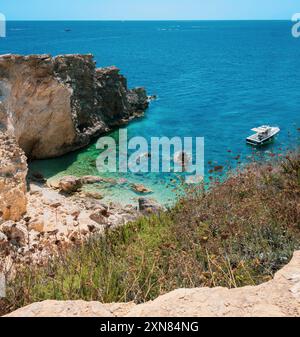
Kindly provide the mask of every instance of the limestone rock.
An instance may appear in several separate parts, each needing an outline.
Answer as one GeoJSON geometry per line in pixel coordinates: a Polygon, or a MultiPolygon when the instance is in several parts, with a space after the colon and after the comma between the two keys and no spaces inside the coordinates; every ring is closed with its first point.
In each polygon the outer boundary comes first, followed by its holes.
{"type": "Polygon", "coordinates": [[[19,246],[23,246],[27,243],[28,239],[28,231],[26,227],[24,225],[18,224],[12,221],[8,221],[3,223],[0,227],[0,231],[4,233],[12,244],[19,246]]]}
{"type": "Polygon", "coordinates": [[[91,198],[99,200],[103,199],[103,195],[101,193],[94,191],[86,191],[84,192],[83,193],[83,197],[91,198]]]}
{"type": "Polygon", "coordinates": [[[35,219],[29,223],[28,228],[29,230],[33,230],[40,233],[44,232],[44,223],[42,219],[41,218],[39,219],[35,219]]]}
{"type": "MultiPolygon", "coordinates": [[[[127,311],[131,307],[135,305],[133,303],[122,305],[108,305],[97,302],[87,302],[79,300],[77,301],[72,301],[60,302],[48,300],[43,302],[36,303],[26,307],[23,310],[24,316],[31,317],[64,317],[68,316],[77,317],[115,317],[114,312],[118,312],[127,311]]],[[[15,315],[19,315],[16,311],[15,315]]],[[[21,310],[19,312],[22,316],[21,310]]],[[[14,314],[11,314],[12,317],[14,314]]]]}
{"type": "Polygon", "coordinates": [[[95,221],[91,218],[89,213],[83,211],[83,212],[80,213],[77,219],[77,220],[81,229],[86,229],[90,231],[90,227],[91,228],[93,232],[99,229],[101,229],[101,226],[95,221]]]}
{"type": "Polygon", "coordinates": [[[17,144],[15,139],[2,131],[1,130],[1,123],[0,126],[0,219],[18,221],[26,211],[27,200],[26,193],[26,185],[27,165],[25,156],[23,152],[17,144]]]}
{"type": "Polygon", "coordinates": [[[96,212],[95,212],[90,215],[90,219],[96,222],[101,225],[105,223],[106,222],[101,210],[100,210],[96,212]]]}
{"type": "Polygon", "coordinates": [[[144,110],[146,110],[148,106],[149,102],[148,96],[147,95],[145,89],[140,87],[141,88],[136,88],[128,92],[128,100],[132,110],[136,112],[136,114],[143,114],[144,110]]]}
{"type": "Polygon", "coordinates": [[[124,124],[136,116],[141,115],[148,106],[146,91],[142,88],[128,90],[126,79],[121,75],[116,67],[96,69],[92,55],[60,55],[53,58],[49,55],[31,55],[27,56],[15,55],[0,55],[0,125],[16,137],[19,144],[29,158],[46,158],[58,156],[87,145],[94,136],[102,134],[110,130],[116,126],[124,124]]]}
{"type": "Polygon", "coordinates": [[[0,250],[6,247],[8,243],[8,239],[6,235],[4,233],[0,232],[0,250]]]}
{"type": "Polygon", "coordinates": [[[66,176],[62,178],[61,178],[59,182],[59,189],[64,192],[68,194],[74,193],[75,192],[79,190],[82,186],[81,179],[74,176],[66,176]]]}
{"type": "Polygon", "coordinates": [[[33,230],[40,233],[49,233],[54,231],[58,229],[58,227],[56,224],[55,218],[53,216],[49,211],[47,211],[43,214],[44,215],[32,220],[28,225],[28,229],[33,230]]]}

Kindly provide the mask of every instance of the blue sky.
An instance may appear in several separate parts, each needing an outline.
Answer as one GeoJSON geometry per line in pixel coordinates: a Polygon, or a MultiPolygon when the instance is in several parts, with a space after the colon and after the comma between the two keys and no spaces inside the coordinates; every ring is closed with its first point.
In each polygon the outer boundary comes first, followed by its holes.
{"type": "Polygon", "coordinates": [[[300,0],[52,0],[48,1],[42,0],[0,0],[0,12],[4,14],[8,20],[119,20],[191,20],[195,19],[208,20],[231,19],[291,19],[293,14],[300,11],[300,0]]]}

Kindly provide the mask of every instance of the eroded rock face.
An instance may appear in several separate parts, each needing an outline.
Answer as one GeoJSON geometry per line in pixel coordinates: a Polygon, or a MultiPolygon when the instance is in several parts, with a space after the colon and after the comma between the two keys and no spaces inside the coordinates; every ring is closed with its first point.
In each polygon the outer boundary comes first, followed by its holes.
{"type": "Polygon", "coordinates": [[[148,106],[147,94],[143,88],[128,90],[126,79],[121,75],[116,67],[96,69],[92,55],[70,55],[58,56],[53,58],[49,55],[32,55],[28,56],[12,55],[1,55],[0,60],[0,126],[15,136],[20,146],[29,158],[46,158],[58,156],[87,145],[93,136],[99,135],[128,122],[132,118],[141,115],[148,106]]]}
{"type": "Polygon", "coordinates": [[[26,211],[26,205],[27,201],[26,192],[26,185],[27,165],[24,153],[17,144],[15,139],[9,136],[0,129],[0,221],[11,220],[15,221],[19,220],[26,211]]]}

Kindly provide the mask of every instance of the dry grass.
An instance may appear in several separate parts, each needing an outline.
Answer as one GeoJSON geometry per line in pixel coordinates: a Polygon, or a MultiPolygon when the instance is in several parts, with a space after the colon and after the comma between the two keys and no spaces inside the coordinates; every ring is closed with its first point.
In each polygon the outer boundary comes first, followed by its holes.
{"type": "Polygon", "coordinates": [[[294,250],[300,248],[300,154],[294,154],[275,163],[262,165],[253,164],[232,175],[224,182],[215,181],[207,192],[202,187],[189,191],[185,198],[181,199],[173,209],[159,215],[141,219],[124,227],[108,232],[102,237],[93,238],[88,242],[67,252],[62,252],[55,260],[51,260],[43,267],[26,266],[19,269],[15,278],[8,286],[8,298],[2,302],[2,312],[7,312],[30,303],[47,299],[65,300],[70,299],[98,300],[104,302],[133,301],[142,302],[179,287],[221,286],[234,287],[257,284],[269,280],[277,270],[289,261],[294,250]]]}

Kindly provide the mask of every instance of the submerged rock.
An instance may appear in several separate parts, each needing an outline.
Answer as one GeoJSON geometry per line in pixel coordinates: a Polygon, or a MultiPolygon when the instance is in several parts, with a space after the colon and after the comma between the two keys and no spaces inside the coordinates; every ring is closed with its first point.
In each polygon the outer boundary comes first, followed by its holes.
{"type": "Polygon", "coordinates": [[[98,176],[85,176],[81,177],[81,180],[82,184],[90,184],[99,183],[103,182],[103,178],[102,178],[98,176]]]}
{"type": "Polygon", "coordinates": [[[141,184],[132,184],[132,188],[135,192],[140,193],[147,194],[152,193],[152,190],[148,189],[148,188],[141,184]]]}
{"type": "Polygon", "coordinates": [[[31,175],[30,179],[32,180],[30,181],[33,181],[41,183],[45,183],[46,181],[46,180],[43,175],[39,172],[33,172],[31,175]]]}

